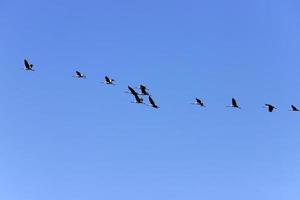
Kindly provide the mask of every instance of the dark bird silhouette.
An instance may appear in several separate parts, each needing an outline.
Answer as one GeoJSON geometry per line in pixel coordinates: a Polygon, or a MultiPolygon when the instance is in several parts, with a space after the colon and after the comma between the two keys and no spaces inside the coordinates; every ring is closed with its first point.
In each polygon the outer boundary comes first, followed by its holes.
{"type": "Polygon", "coordinates": [[[87,76],[82,73],[78,71],[76,71],[74,77],[81,78],[87,78],[85,77],[87,76]]]}
{"type": "Polygon", "coordinates": [[[288,111],[298,112],[299,110],[296,106],[292,105],[291,106],[291,110],[288,111]]]}
{"type": "Polygon", "coordinates": [[[144,100],[137,95],[139,94],[133,94],[133,95],[135,98],[135,102],[133,102],[131,103],[144,104],[143,101],[144,100]]]}
{"type": "Polygon", "coordinates": [[[33,66],[33,64],[30,64],[25,58],[24,60],[24,69],[30,71],[34,71],[33,66]]]}
{"type": "Polygon", "coordinates": [[[265,104],[266,109],[267,108],[269,112],[273,112],[275,108],[276,110],[277,108],[270,104],[265,104]]]}
{"type": "Polygon", "coordinates": [[[149,102],[150,102],[149,106],[150,106],[157,109],[159,108],[154,101],[151,96],[147,97],[149,98],[149,102]]]}
{"type": "Polygon", "coordinates": [[[103,83],[106,84],[111,85],[115,85],[114,82],[116,80],[112,79],[111,79],[107,76],[105,76],[105,79],[103,83]]]}
{"type": "Polygon", "coordinates": [[[191,104],[202,106],[200,107],[205,107],[204,103],[198,98],[195,98],[195,102],[191,104]]]}
{"type": "Polygon", "coordinates": [[[239,107],[235,98],[232,98],[231,103],[231,105],[229,107],[241,109],[241,107],[239,107]]]}
{"type": "Polygon", "coordinates": [[[145,88],[147,87],[141,84],[139,87],[139,88],[141,91],[141,95],[149,95],[148,90],[149,89],[145,88]]]}
{"type": "Polygon", "coordinates": [[[126,91],[126,93],[129,93],[133,95],[138,95],[138,94],[132,87],[128,86],[128,88],[130,92],[126,91]]]}

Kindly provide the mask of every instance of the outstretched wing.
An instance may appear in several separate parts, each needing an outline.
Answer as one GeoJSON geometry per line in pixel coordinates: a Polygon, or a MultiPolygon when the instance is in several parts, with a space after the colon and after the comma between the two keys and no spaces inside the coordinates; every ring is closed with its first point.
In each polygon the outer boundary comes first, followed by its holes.
{"type": "Polygon", "coordinates": [[[128,87],[128,88],[132,94],[136,96],[137,94],[137,93],[134,89],[129,86],[128,87]]]}
{"type": "Polygon", "coordinates": [[[145,86],[141,84],[140,87],[141,90],[146,90],[146,87],[145,86]]]}
{"type": "Polygon", "coordinates": [[[232,97],[232,106],[234,107],[238,107],[237,102],[234,97],[233,99],[232,97]]]}
{"type": "Polygon", "coordinates": [[[24,64],[27,69],[31,68],[30,67],[30,66],[29,62],[25,59],[24,60],[24,64]]]}
{"type": "Polygon", "coordinates": [[[291,105],[293,111],[299,111],[298,108],[297,108],[293,105],[291,105]]]}
{"type": "Polygon", "coordinates": [[[76,71],[76,75],[80,77],[83,75],[78,71],[76,71]]]}
{"type": "Polygon", "coordinates": [[[149,95],[148,91],[147,93],[147,89],[144,85],[140,85],[140,89],[142,94],[145,95],[149,95]]]}
{"type": "Polygon", "coordinates": [[[156,105],[154,101],[150,95],[149,97],[149,101],[152,106],[156,106],[156,105]]]}
{"type": "Polygon", "coordinates": [[[137,95],[139,94],[133,94],[135,98],[136,102],[138,102],[138,103],[142,102],[142,99],[137,95]]]}
{"type": "Polygon", "coordinates": [[[276,108],[272,105],[270,104],[266,104],[264,105],[268,107],[268,111],[271,112],[276,108]]]}

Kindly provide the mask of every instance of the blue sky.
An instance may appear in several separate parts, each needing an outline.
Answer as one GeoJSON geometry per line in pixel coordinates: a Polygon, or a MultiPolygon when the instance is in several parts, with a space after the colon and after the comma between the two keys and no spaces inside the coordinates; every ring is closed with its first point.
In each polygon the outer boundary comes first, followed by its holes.
{"type": "Polygon", "coordinates": [[[299,86],[300,2],[295,0],[261,0],[243,1],[233,0],[191,1],[166,0],[162,1],[99,1],[93,0],[77,1],[0,0],[1,81],[0,116],[0,199],[7,200],[84,200],[88,199],[125,200],[168,200],[197,199],[216,200],[222,199],[235,200],[298,200],[300,195],[300,157],[299,114],[287,112],[291,103],[300,106],[299,86]],[[132,97],[124,92],[128,85],[137,85],[141,83],[147,85],[161,110],[153,110],[148,107],[131,104],[132,97]],[[106,74],[116,79],[117,87],[107,87],[100,83],[106,74]],[[207,103],[207,109],[201,109],[190,104],[197,95],[207,103]],[[35,65],[36,71],[32,73],[22,70],[24,57],[35,65]],[[232,97],[236,98],[243,109],[238,111],[226,108],[232,97]],[[271,103],[279,107],[275,113],[267,113],[262,107],[265,103],[271,103]],[[76,80],[72,76],[77,69],[88,75],[86,80],[76,80]]]}

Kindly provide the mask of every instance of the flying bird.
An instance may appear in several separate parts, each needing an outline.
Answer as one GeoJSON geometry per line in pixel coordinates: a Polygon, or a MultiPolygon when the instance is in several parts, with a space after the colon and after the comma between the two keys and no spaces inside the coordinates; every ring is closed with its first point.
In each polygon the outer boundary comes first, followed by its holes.
{"type": "Polygon", "coordinates": [[[275,108],[276,110],[277,108],[270,104],[265,104],[266,109],[267,108],[269,112],[273,112],[275,108]]]}
{"type": "Polygon", "coordinates": [[[24,69],[30,71],[34,71],[33,66],[33,64],[30,64],[25,58],[24,60],[24,69]]]}
{"type": "Polygon", "coordinates": [[[195,98],[195,102],[191,104],[202,106],[200,107],[205,107],[204,103],[198,98],[195,98]]]}
{"type": "Polygon", "coordinates": [[[105,79],[103,83],[105,84],[112,85],[116,85],[114,83],[114,79],[111,79],[107,76],[105,76],[105,79]]]}
{"type": "Polygon", "coordinates": [[[150,106],[157,109],[159,108],[154,101],[151,96],[147,97],[149,98],[149,102],[150,102],[149,106],[150,106]]]}
{"type": "Polygon", "coordinates": [[[141,84],[139,87],[139,88],[141,91],[141,95],[149,95],[148,90],[150,89],[145,88],[147,87],[141,84]]]}
{"type": "Polygon", "coordinates": [[[299,110],[296,106],[292,105],[291,106],[291,110],[288,111],[298,112],[299,110]]]}
{"type": "Polygon", "coordinates": [[[87,78],[85,77],[87,76],[82,73],[78,71],[75,71],[75,73],[74,77],[81,78],[87,78]]]}
{"type": "Polygon", "coordinates": [[[235,98],[232,98],[231,103],[231,105],[229,107],[241,109],[241,107],[239,107],[235,98]]]}

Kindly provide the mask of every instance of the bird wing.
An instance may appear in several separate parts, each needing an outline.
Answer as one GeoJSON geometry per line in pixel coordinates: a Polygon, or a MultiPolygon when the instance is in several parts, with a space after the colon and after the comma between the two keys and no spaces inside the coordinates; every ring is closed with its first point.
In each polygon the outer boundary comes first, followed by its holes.
{"type": "Polygon", "coordinates": [[[144,95],[148,95],[149,93],[148,94],[147,89],[144,85],[140,85],[140,89],[142,94],[144,95]]]}
{"type": "Polygon", "coordinates": [[[234,107],[238,107],[236,100],[233,98],[232,99],[232,104],[234,107]]]}
{"type": "Polygon", "coordinates": [[[146,90],[146,87],[144,85],[140,85],[140,89],[142,90],[146,90]]]}
{"type": "Polygon", "coordinates": [[[137,95],[137,93],[134,89],[129,86],[128,87],[128,88],[133,95],[137,95]]]}
{"type": "Polygon", "coordinates": [[[25,58],[24,60],[24,64],[26,68],[30,68],[30,66],[27,60],[25,58]]]}
{"type": "Polygon", "coordinates": [[[76,71],[76,75],[78,76],[82,76],[82,74],[78,71],[76,71]]]}
{"type": "Polygon", "coordinates": [[[144,88],[140,88],[142,93],[143,94],[147,94],[146,89],[144,88]]]}
{"type": "Polygon", "coordinates": [[[151,105],[155,106],[155,103],[151,96],[149,96],[149,101],[151,105]]]}
{"type": "Polygon", "coordinates": [[[106,82],[110,82],[110,80],[108,76],[105,76],[105,80],[106,82]]]}
{"type": "Polygon", "coordinates": [[[273,111],[275,107],[273,105],[269,104],[266,104],[264,105],[268,107],[268,111],[271,112],[273,111]]]}
{"type": "Polygon", "coordinates": [[[292,110],[297,111],[298,109],[293,105],[291,105],[292,109],[292,110]]]}
{"type": "Polygon", "coordinates": [[[137,94],[133,94],[137,102],[140,102],[141,100],[137,94]]]}

